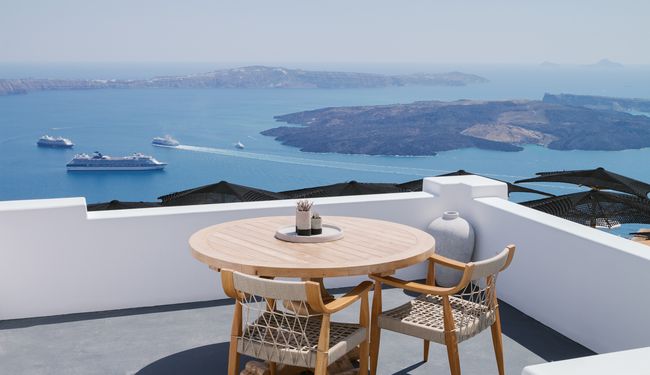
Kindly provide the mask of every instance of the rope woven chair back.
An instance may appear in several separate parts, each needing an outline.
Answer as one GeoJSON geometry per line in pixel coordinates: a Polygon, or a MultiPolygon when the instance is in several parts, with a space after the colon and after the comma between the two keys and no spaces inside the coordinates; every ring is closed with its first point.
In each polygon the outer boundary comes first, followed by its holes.
{"type": "Polygon", "coordinates": [[[472,337],[490,326],[495,322],[496,316],[495,310],[497,306],[496,290],[495,286],[498,274],[508,265],[509,254],[512,249],[506,248],[494,257],[482,261],[474,262],[474,269],[472,275],[472,282],[462,291],[450,298],[455,323],[458,334],[459,342],[472,337]]]}
{"type": "Polygon", "coordinates": [[[240,273],[234,271],[233,276],[234,287],[238,292],[237,303],[241,305],[243,329],[242,334],[238,339],[238,351],[261,359],[304,367],[314,367],[314,360],[322,318],[321,314],[312,313],[307,301],[306,282],[279,281],[255,277],[240,273]]]}

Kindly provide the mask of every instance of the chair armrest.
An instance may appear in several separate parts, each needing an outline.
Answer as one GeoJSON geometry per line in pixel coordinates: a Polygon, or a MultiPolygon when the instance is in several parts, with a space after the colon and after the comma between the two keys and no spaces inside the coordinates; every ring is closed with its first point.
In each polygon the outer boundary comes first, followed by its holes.
{"type": "Polygon", "coordinates": [[[320,287],[318,290],[318,299],[314,298],[308,298],[310,306],[315,310],[321,313],[330,314],[335,313],[347,307],[358,300],[367,295],[369,291],[372,287],[373,283],[369,281],[364,281],[343,296],[332,301],[326,304],[324,304],[320,295],[320,287]]]}
{"type": "Polygon", "coordinates": [[[459,270],[464,270],[467,264],[456,260],[445,257],[441,255],[435,253],[427,259],[431,262],[447,267],[459,270]]]}
{"type": "Polygon", "coordinates": [[[467,263],[463,268],[464,272],[460,281],[456,286],[450,287],[441,287],[409,281],[402,280],[391,276],[370,275],[370,278],[376,281],[395,287],[414,292],[426,294],[438,295],[442,296],[455,294],[462,290],[471,282],[471,278],[474,266],[472,263],[467,263]]]}

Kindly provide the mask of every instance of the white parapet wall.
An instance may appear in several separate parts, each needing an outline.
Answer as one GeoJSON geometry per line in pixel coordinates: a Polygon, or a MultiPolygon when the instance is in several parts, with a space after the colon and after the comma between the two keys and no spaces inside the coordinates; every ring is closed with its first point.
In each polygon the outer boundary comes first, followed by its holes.
{"type": "MultiPolygon", "coordinates": [[[[293,214],[296,202],[292,200],[141,209],[95,212],[87,212],[84,198],[0,202],[0,320],[200,301],[224,298],[218,275],[190,255],[188,239],[196,230],[230,220],[252,217],[293,214]]],[[[381,219],[398,222],[424,229],[432,219],[440,215],[439,200],[425,192],[314,199],[321,215],[346,215],[381,219]]],[[[329,279],[326,284],[333,287],[353,285],[358,279],[329,279]]],[[[413,278],[422,278],[422,265],[404,271],[403,276],[413,278]]]]}
{"type": "Polygon", "coordinates": [[[595,229],[552,216],[503,199],[505,191],[498,192],[498,183],[475,176],[467,178],[427,178],[423,190],[439,195],[445,209],[456,204],[467,220],[474,224],[476,232],[475,259],[484,259],[492,256],[510,242],[518,246],[511,267],[499,276],[497,287],[499,297],[528,315],[557,331],[599,353],[650,346],[650,332],[646,322],[650,313],[650,298],[644,290],[650,283],[650,247],[595,229]]]}
{"type": "MultiPolygon", "coordinates": [[[[209,300],[224,297],[217,274],[191,257],[187,242],[192,233],[206,226],[241,218],[276,215],[291,215],[295,202],[291,200],[93,212],[87,212],[84,198],[0,202],[0,320],[209,300]]],[[[423,229],[445,210],[457,210],[475,226],[477,241],[475,259],[489,258],[509,243],[517,244],[517,252],[510,268],[499,277],[498,286],[500,297],[525,313],[574,340],[598,352],[606,352],[650,345],[650,338],[644,324],[650,309],[650,302],[642,288],[650,284],[650,248],[640,244],[538,212],[508,201],[506,184],[475,176],[426,178],[423,192],[314,199],[321,215],[347,215],[390,220],[423,229]]],[[[400,277],[415,279],[424,278],[424,267],[416,266],[399,272],[400,277]]],[[[340,278],[325,281],[330,287],[354,285],[360,278],[340,278]]]]}

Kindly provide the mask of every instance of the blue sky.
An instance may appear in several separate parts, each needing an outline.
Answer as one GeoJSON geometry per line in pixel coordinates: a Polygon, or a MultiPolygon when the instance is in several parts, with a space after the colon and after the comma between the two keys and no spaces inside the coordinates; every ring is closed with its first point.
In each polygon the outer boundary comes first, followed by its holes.
{"type": "Polygon", "coordinates": [[[0,62],[236,62],[263,63],[286,62],[325,63],[332,62],[375,63],[539,63],[546,60],[563,63],[591,63],[605,57],[628,64],[650,64],[650,0],[595,1],[530,1],[520,0],[464,1],[411,0],[407,1],[359,0],[298,1],[270,0],[263,1],[169,0],[0,0],[0,62]]]}

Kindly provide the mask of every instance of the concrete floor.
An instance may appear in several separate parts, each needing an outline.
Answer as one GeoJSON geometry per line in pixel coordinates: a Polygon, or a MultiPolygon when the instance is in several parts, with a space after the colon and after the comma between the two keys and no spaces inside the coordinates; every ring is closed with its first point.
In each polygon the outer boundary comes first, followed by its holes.
{"type": "MultiPolygon", "coordinates": [[[[166,374],[226,374],[228,343],[233,306],[230,300],[210,302],[29,319],[0,321],[0,374],[68,374],[72,375],[115,374],[161,375],[166,374]]],[[[504,303],[501,303],[506,374],[520,374],[523,367],[527,365],[588,355],[593,352],[559,334],[504,303]]],[[[422,363],[422,344],[420,340],[383,330],[379,364],[379,374],[449,374],[445,347],[432,342],[429,363],[422,363]]],[[[463,374],[497,374],[489,329],[460,345],[460,357],[463,374]]],[[[384,290],[384,307],[388,308],[402,303],[411,298],[399,290],[384,290]]],[[[352,321],[359,315],[355,306],[334,316],[337,321],[352,321]]]]}

